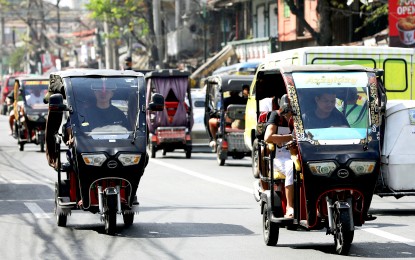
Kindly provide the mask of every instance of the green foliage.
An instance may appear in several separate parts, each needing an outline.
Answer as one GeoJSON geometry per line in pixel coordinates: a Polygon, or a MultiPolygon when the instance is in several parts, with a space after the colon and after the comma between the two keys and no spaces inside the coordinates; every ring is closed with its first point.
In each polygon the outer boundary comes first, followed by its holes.
{"type": "Polygon", "coordinates": [[[111,31],[107,37],[115,39],[132,32],[139,38],[142,38],[148,35],[149,29],[146,17],[145,18],[146,11],[144,3],[145,0],[90,0],[88,4],[86,4],[87,9],[92,12],[92,17],[100,21],[107,21],[110,25],[111,31]]]}
{"type": "Polygon", "coordinates": [[[386,22],[386,27],[387,25],[388,13],[388,4],[376,3],[378,4],[373,4],[365,6],[364,4],[361,8],[361,11],[365,14],[365,18],[361,27],[356,28],[355,32],[358,32],[364,28],[372,27],[376,24],[383,20],[386,22]]]}
{"type": "Polygon", "coordinates": [[[25,59],[26,51],[25,47],[18,47],[20,48],[16,48],[10,55],[9,60],[9,66],[15,71],[24,71],[24,67],[23,66],[25,59]]]}

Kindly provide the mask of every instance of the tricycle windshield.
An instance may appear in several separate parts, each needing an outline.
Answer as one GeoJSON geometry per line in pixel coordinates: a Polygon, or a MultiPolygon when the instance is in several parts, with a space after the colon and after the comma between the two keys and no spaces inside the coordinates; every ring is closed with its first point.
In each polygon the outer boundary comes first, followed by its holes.
{"type": "Polygon", "coordinates": [[[298,100],[305,137],[310,140],[318,141],[321,144],[352,144],[361,142],[362,139],[366,139],[370,131],[368,102],[368,76],[366,72],[343,72],[296,72],[292,73],[294,82],[298,95],[298,100]]]}
{"type": "Polygon", "coordinates": [[[73,93],[73,99],[71,99],[74,104],[70,104],[78,123],[74,125],[82,132],[94,139],[125,139],[132,138],[132,134],[136,127],[139,106],[138,89],[139,84],[144,84],[144,80],[137,77],[72,77],[67,83],[71,84],[73,93]]]}
{"type": "Polygon", "coordinates": [[[48,108],[47,104],[45,104],[43,100],[47,92],[49,82],[48,78],[44,80],[24,80],[22,81],[21,90],[22,95],[24,98],[25,104],[29,106],[34,109],[41,109],[43,110],[48,108]]]}

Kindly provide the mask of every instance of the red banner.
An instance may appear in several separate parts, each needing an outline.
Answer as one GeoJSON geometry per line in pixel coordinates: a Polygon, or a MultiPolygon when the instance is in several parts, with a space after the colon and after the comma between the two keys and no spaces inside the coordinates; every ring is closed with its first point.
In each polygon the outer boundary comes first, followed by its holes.
{"type": "Polygon", "coordinates": [[[415,0],[389,0],[389,26],[390,46],[397,47],[415,47],[415,0]]]}

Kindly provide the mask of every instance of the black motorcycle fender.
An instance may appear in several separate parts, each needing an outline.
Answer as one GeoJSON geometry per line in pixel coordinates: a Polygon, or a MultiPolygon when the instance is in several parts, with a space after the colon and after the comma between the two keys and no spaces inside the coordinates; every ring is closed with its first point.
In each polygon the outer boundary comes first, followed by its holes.
{"type": "MultiPolygon", "coordinates": [[[[281,198],[282,194],[280,192],[274,191],[274,201],[272,209],[271,209],[274,214],[275,217],[283,217],[283,212],[281,198]]],[[[261,193],[261,205],[264,205],[266,203],[268,206],[271,205],[271,195],[270,190],[267,190],[261,193]]],[[[263,207],[261,206],[261,214],[263,214],[263,207]]]]}
{"type": "Polygon", "coordinates": [[[344,227],[343,228],[348,231],[351,231],[355,229],[354,227],[353,214],[351,207],[348,202],[344,201],[337,201],[334,203],[334,207],[339,213],[340,214],[348,214],[349,216],[350,221],[348,224],[348,226],[344,227]]]}

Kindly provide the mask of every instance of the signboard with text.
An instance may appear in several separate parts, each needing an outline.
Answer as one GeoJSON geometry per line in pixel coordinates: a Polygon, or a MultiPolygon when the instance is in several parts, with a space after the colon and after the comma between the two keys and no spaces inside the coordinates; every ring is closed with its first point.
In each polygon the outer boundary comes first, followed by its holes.
{"type": "Polygon", "coordinates": [[[392,47],[408,47],[412,48],[415,47],[415,0],[389,0],[389,45],[392,47]]]}

